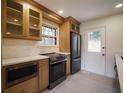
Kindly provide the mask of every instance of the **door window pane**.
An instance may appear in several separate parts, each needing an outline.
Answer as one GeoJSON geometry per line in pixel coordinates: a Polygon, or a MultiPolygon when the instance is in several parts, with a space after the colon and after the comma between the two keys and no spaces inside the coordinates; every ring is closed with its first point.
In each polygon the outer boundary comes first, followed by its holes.
{"type": "Polygon", "coordinates": [[[97,32],[89,32],[88,35],[88,52],[101,52],[101,32],[99,31],[95,31],[97,32]]]}

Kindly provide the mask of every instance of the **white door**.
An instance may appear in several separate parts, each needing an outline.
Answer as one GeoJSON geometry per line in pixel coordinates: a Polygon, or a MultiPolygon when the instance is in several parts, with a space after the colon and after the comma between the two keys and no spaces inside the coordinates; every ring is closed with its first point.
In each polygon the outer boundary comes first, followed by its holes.
{"type": "Polygon", "coordinates": [[[105,73],[105,30],[104,28],[100,28],[98,29],[92,29],[85,32],[85,70],[99,74],[104,75],[105,73]]]}

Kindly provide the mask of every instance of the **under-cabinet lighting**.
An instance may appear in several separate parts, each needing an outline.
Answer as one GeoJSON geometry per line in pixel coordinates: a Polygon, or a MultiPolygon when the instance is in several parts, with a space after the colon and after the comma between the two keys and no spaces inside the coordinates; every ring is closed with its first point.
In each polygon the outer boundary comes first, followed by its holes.
{"type": "Polygon", "coordinates": [[[34,24],[33,26],[36,27],[38,25],[34,24]]]}
{"type": "Polygon", "coordinates": [[[115,7],[115,8],[119,8],[123,6],[123,4],[121,2],[119,5],[118,3],[115,7]]]}
{"type": "Polygon", "coordinates": [[[6,34],[10,35],[11,33],[10,32],[6,32],[6,34]]]}
{"type": "Polygon", "coordinates": [[[15,22],[18,22],[18,19],[14,19],[15,22]]]}

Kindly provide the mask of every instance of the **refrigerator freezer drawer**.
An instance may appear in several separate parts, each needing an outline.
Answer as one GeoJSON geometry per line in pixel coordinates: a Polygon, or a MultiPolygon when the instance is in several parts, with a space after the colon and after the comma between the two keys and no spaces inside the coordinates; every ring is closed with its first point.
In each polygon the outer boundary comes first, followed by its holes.
{"type": "Polygon", "coordinates": [[[81,69],[81,58],[76,58],[78,59],[72,59],[71,68],[71,74],[73,74],[77,72],[81,69]]]}

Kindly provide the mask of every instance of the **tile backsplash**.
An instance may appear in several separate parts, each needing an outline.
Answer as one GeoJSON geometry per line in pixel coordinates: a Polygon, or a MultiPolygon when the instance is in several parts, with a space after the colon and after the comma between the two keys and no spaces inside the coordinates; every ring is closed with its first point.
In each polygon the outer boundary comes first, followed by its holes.
{"type": "Polygon", "coordinates": [[[24,40],[18,39],[2,39],[2,58],[11,58],[24,57],[34,55],[45,53],[54,52],[59,52],[59,46],[43,46],[41,42],[40,44],[41,41],[24,40]]]}

